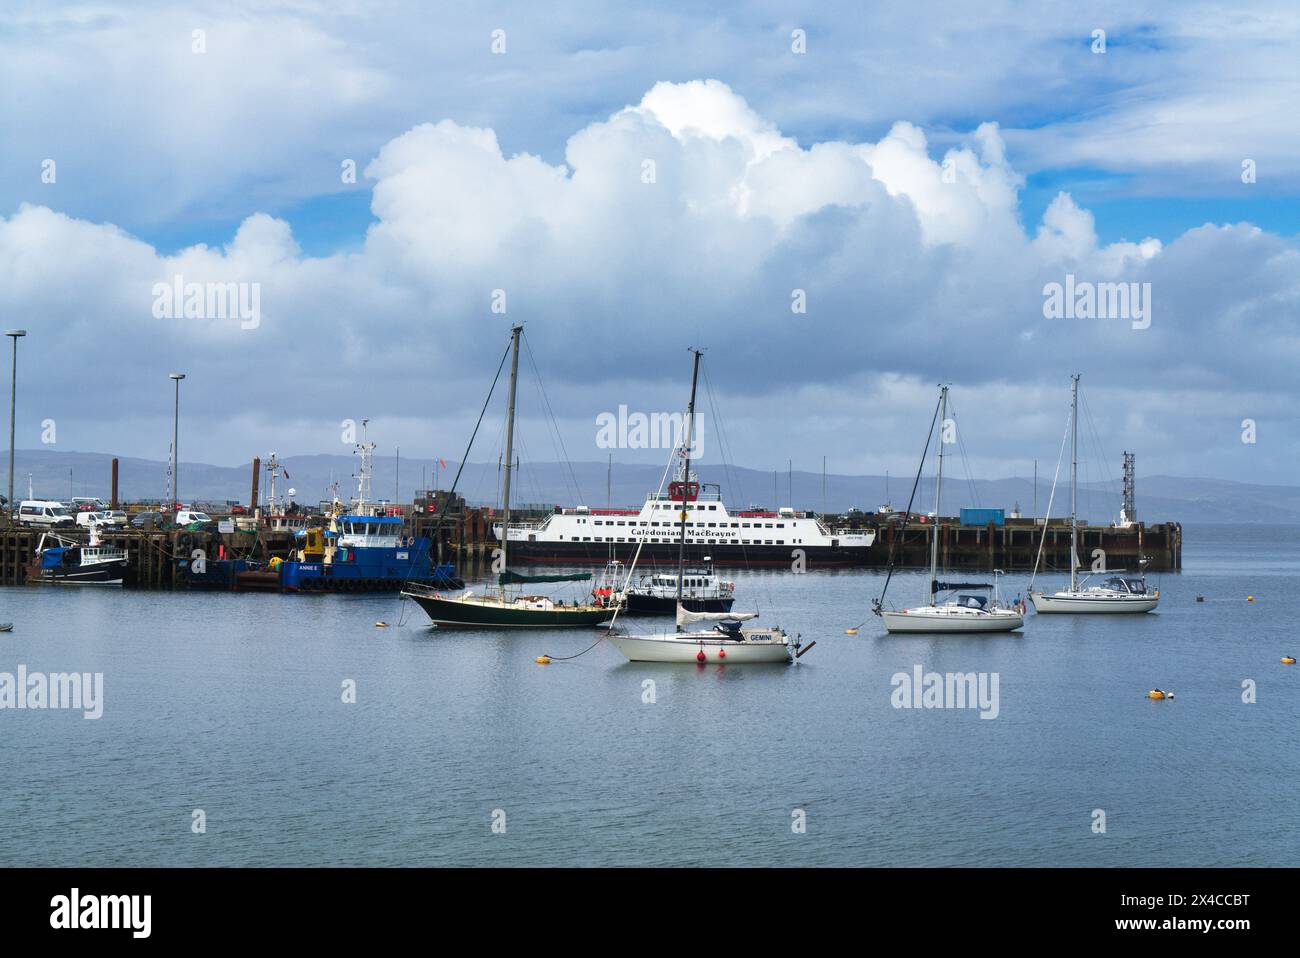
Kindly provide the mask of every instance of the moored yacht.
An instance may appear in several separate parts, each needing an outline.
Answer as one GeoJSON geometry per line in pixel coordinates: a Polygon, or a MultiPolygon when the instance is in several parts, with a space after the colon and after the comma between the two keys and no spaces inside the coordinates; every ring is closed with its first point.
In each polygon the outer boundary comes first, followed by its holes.
{"type": "MultiPolygon", "coordinates": [[[[678,534],[676,575],[673,580],[673,594],[676,617],[676,631],[620,633],[610,630],[608,640],[631,661],[641,662],[743,664],[790,663],[812,647],[812,643],[805,647],[793,640],[779,627],[762,628],[744,627],[742,622],[756,618],[758,613],[692,612],[685,608],[682,601],[686,574],[685,554],[687,545],[688,499],[683,495],[675,508],[678,534]],[[690,629],[686,626],[706,622],[715,623],[711,629],[690,629]]],[[[678,453],[682,460],[679,478],[669,486],[684,490],[692,485],[690,468],[691,428],[694,418],[696,391],[701,351],[692,349],[694,359],[690,400],[687,408],[685,441],[678,453]]]]}
{"type": "Polygon", "coordinates": [[[973,633],[1014,631],[1023,625],[1023,610],[1020,606],[1008,608],[1001,605],[997,582],[1000,571],[994,571],[994,584],[974,583],[946,583],[938,581],[938,541],[941,527],[939,523],[943,475],[944,445],[942,423],[946,423],[948,386],[941,386],[939,404],[931,430],[933,438],[935,422],[941,424],[938,442],[934,523],[930,531],[931,543],[929,604],[895,610],[884,610],[883,602],[893,570],[892,556],[889,572],[881,596],[873,604],[873,611],[881,617],[887,633],[973,633]],[[942,602],[937,601],[941,593],[956,594],[942,602]],[[991,597],[974,593],[985,590],[991,591],[991,597]]]}
{"type": "MultiPolygon", "coordinates": [[[[1078,447],[1078,390],[1080,375],[1072,375],[1071,430],[1072,444],[1070,542],[1071,583],[1068,589],[1052,593],[1032,590],[1032,580],[1028,596],[1038,614],[1093,614],[1142,613],[1154,610],[1159,603],[1159,590],[1148,592],[1144,577],[1140,575],[1105,573],[1111,576],[1100,585],[1083,588],[1079,578],[1077,504],[1078,447]]],[[[1048,533],[1044,525],[1043,537],[1048,533]]]]}

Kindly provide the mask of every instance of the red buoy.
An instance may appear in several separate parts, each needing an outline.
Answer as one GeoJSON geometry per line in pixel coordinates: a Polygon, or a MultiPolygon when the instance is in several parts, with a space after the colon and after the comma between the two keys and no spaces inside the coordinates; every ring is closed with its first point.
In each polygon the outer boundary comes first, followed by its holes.
{"type": "Polygon", "coordinates": [[[717,656],[721,659],[726,659],[726,654],[725,649],[720,649],[717,656]]]}
{"type": "Polygon", "coordinates": [[[696,658],[698,662],[702,664],[706,661],[706,657],[705,652],[701,649],[697,654],[696,658]]]}

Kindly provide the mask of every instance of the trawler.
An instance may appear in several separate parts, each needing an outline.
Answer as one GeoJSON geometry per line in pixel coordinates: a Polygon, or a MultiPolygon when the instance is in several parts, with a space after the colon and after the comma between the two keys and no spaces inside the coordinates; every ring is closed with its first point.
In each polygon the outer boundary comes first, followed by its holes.
{"type": "Polygon", "coordinates": [[[103,544],[96,524],[91,523],[89,541],[84,544],[54,533],[44,533],[36,546],[37,561],[28,576],[28,581],[46,583],[121,586],[128,571],[128,558],[125,548],[103,544]]]}

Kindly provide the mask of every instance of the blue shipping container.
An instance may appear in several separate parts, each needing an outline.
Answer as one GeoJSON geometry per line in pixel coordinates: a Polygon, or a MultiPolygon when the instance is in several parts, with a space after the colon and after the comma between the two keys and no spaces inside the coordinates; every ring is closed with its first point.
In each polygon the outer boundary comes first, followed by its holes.
{"type": "Polygon", "coordinates": [[[987,526],[990,522],[997,526],[1004,526],[1005,516],[1005,510],[1000,508],[996,509],[990,508],[962,508],[960,512],[960,521],[962,526],[987,526]]]}

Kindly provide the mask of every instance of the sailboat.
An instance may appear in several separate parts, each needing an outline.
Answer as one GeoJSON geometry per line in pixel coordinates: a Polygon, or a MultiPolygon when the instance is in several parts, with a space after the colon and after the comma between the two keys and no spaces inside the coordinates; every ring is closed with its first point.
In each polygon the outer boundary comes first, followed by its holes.
{"type": "MultiPolygon", "coordinates": [[[[763,628],[742,627],[743,622],[757,618],[758,613],[692,612],[684,607],[683,598],[687,522],[693,515],[700,487],[690,470],[691,431],[694,421],[695,402],[701,351],[692,349],[694,358],[690,399],[687,410],[684,443],[679,451],[681,467],[669,489],[669,500],[680,503],[678,557],[675,581],[676,627],[674,632],[621,634],[611,631],[609,641],[631,661],[705,664],[710,661],[722,664],[789,663],[813,646],[811,642],[806,648],[795,642],[779,627],[763,628]],[[686,627],[708,622],[714,623],[713,629],[690,629],[686,627]]],[[[629,579],[635,567],[634,560],[629,579]]]]}
{"type": "Polygon", "coordinates": [[[610,618],[611,610],[603,605],[574,602],[570,605],[546,595],[525,594],[510,587],[534,584],[589,580],[591,574],[525,576],[510,571],[507,564],[509,543],[511,480],[521,326],[513,326],[511,343],[511,364],[507,412],[500,567],[497,589],[479,595],[469,590],[457,596],[445,596],[430,585],[409,584],[401,594],[415,601],[438,627],[535,628],[567,628],[599,625],[610,618]]]}
{"type": "Polygon", "coordinates": [[[1013,631],[1023,626],[1023,615],[1018,609],[1001,607],[997,583],[1000,572],[995,570],[993,584],[975,583],[946,583],[938,580],[938,547],[944,452],[942,430],[946,417],[948,386],[941,386],[937,420],[940,425],[934,518],[934,526],[931,532],[930,592],[928,605],[895,610],[885,610],[882,605],[889,581],[888,576],[881,595],[873,605],[873,611],[881,617],[888,633],[964,633],[1013,631]],[[942,603],[938,601],[939,593],[957,593],[942,603]],[[975,594],[990,589],[993,596],[975,594]]]}
{"type": "MultiPolygon", "coordinates": [[[[1048,594],[1030,587],[1029,596],[1037,614],[1059,613],[1086,614],[1142,613],[1155,609],[1159,600],[1159,590],[1148,593],[1144,576],[1109,572],[1109,577],[1100,585],[1083,587],[1090,575],[1080,581],[1078,571],[1077,496],[1078,452],[1078,389],[1080,376],[1076,373],[1072,379],[1071,427],[1072,457],[1071,480],[1070,555],[1071,577],[1069,590],[1048,594]]],[[[1048,533],[1044,524],[1043,537],[1048,533]]]]}

